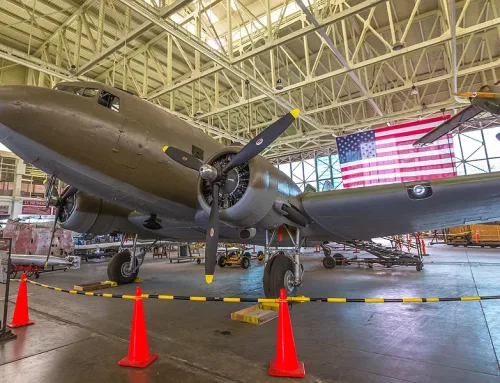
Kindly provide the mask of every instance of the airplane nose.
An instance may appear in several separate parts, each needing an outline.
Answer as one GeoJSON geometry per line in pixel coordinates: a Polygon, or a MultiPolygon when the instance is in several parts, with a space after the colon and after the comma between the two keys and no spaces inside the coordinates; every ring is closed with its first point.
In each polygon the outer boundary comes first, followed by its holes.
{"type": "Polygon", "coordinates": [[[21,100],[19,92],[16,87],[10,86],[0,87],[0,141],[2,141],[6,138],[10,137],[12,130],[15,130],[18,122],[21,110],[21,100]]]}
{"type": "Polygon", "coordinates": [[[3,104],[10,104],[20,100],[23,94],[25,93],[22,86],[0,86],[0,103],[3,104]]]}

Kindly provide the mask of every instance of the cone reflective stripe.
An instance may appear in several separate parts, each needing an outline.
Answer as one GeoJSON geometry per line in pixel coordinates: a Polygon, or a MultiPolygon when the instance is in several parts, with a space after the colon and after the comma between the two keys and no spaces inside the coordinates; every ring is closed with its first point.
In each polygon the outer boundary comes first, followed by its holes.
{"type": "Polygon", "coordinates": [[[275,360],[271,361],[269,374],[273,376],[288,377],[305,377],[305,371],[304,364],[298,360],[294,341],[292,328],[286,293],[284,288],[281,288],[280,291],[278,325],[278,330],[277,339],[275,360]]]}
{"type": "Polygon", "coordinates": [[[34,324],[35,322],[29,319],[28,307],[27,288],[27,278],[25,273],[23,273],[21,279],[19,287],[18,294],[12,320],[11,322],[6,324],[9,328],[16,328],[34,324]]]}
{"type": "Polygon", "coordinates": [[[137,286],[136,291],[134,308],[128,355],[117,363],[121,366],[126,366],[130,367],[143,368],[147,366],[157,358],[158,354],[151,355],[149,351],[143,305],[141,294],[142,295],[141,287],[137,286]]]}

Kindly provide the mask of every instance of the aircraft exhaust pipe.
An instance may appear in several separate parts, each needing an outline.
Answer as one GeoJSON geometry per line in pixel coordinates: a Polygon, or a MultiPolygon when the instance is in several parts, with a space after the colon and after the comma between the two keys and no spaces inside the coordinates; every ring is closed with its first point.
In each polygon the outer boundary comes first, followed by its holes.
{"type": "Polygon", "coordinates": [[[257,231],[256,228],[246,228],[241,230],[240,229],[239,235],[240,239],[246,240],[251,239],[255,237],[257,231]]]}

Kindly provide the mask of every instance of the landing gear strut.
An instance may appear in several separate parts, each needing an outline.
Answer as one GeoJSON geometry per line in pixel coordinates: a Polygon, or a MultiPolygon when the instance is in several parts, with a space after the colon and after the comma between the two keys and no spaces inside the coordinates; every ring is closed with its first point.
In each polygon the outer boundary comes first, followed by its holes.
{"type": "Polygon", "coordinates": [[[297,288],[302,285],[303,267],[300,263],[300,246],[302,242],[300,236],[300,229],[297,229],[295,241],[287,226],[283,226],[286,230],[294,245],[294,250],[288,255],[282,251],[278,252],[271,256],[269,252],[270,246],[278,229],[274,228],[269,239],[269,231],[266,231],[266,247],[265,260],[266,264],[264,272],[263,283],[264,293],[267,298],[275,298],[279,297],[279,292],[281,288],[285,288],[287,295],[295,295],[297,288]]]}
{"type": "Polygon", "coordinates": [[[110,281],[113,281],[120,285],[134,282],[138,275],[140,267],[144,261],[146,253],[157,243],[156,239],[150,246],[143,248],[141,252],[136,255],[138,234],[136,234],[133,242],[132,253],[128,250],[123,250],[124,237],[122,238],[122,242],[118,253],[114,255],[108,264],[107,271],[108,277],[110,281]]]}

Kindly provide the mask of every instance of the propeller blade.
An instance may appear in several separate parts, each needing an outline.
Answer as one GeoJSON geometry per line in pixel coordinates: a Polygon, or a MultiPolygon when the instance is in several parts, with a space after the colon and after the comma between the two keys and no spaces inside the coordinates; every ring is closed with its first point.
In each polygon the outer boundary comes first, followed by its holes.
{"type": "Polygon", "coordinates": [[[184,151],[174,147],[170,146],[164,146],[162,150],[168,156],[173,160],[180,164],[185,166],[193,170],[198,171],[203,164],[199,159],[188,153],[184,151]]]}
{"type": "Polygon", "coordinates": [[[219,185],[216,183],[213,184],[213,199],[209,218],[206,238],[205,261],[205,277],[208,284],[212,283],[216,265],[216,261],[218,245],[219,229],[219,209],[218,205],[219,197],[219,185]]]}
{"type": "Polygon", "coordinates": [[[455,94],[453,94],[460,97],[473,98],[500,98],[500,93],[484,92],[459,92],[455,94]]]}
{"type": "Polygon", "coordinates": [[[266,129],[254,138],[241,149],[224,168],[222,172],[227,174],[232,169],[247,162],[256,156],[264,150],[271,144],[293,123],[300,113],[300,109],[294,109],[272,124],[266,129]]]}
{"type": "Polygon", "coordinates": [[[55,205],[57,200],[58,200],[59,196],[57,189],[55,186],[55,178],[53,175],[50,180],[48,180],[44,181],[45,189],[45,196],[44,194],[46,208],[47,208],[51,205],[55,205]]]}
{"type": "Polygon", "coordinates": [[[60,213],[62,208],[62,204],[59,204],[56,209],[54,221],[50,240],[49,247],[45,263],[45,267],[49,266],[48,265],[48,261],[52,251],[52,245],[55,235],[56,227],[60,213]]]}

